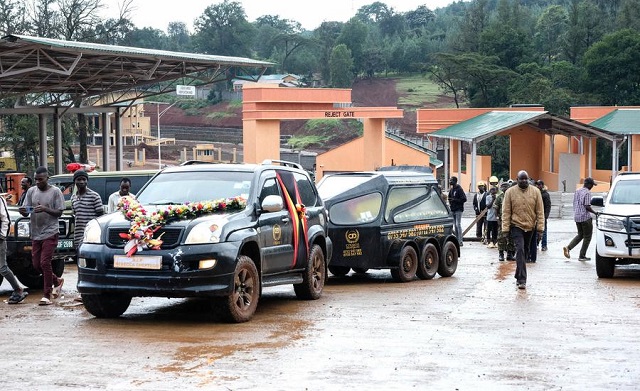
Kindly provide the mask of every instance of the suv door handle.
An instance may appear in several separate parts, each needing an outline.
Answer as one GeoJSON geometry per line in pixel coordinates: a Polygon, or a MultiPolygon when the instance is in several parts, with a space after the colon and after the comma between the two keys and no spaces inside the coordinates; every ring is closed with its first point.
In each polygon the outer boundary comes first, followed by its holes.
{"type": "Polygon", "coordinates": [[[284,223],[287,223],[291,220],[287,217],[283,217],[281,221],[284,223]]]}

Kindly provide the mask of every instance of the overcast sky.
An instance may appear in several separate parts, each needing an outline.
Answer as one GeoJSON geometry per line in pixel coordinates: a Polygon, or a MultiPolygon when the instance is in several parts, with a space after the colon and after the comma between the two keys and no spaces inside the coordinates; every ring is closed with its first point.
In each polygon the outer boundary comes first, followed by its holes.
{"type": "MultiPolygon", "coordinates": [[[[374,3],[377,0],[319,0],[315,1],[305,0],[235,0],[242,4],[250,22],[263,15],[277,15],[284,19],[288,19],[300,22],[305,29],[312,30],[316,28],[324,21],[338,21],[345,22],[354,15],[360,7],[374,3]]],[[[179,0],[175,1],[163,0],[133,0],[133,8],[132,21],[138,28],[151,27],[165,31],[170,22],[179,21],[184,22],[191,31],[193,31],[193,21],[200,16],[209,5],[222,3],[222,0],[179,0]]],[[[404,12],[416,9],[419,5],[425,5],[432,10],[445,6],[455,0],[379,0],[388,6],[394,8],[396,12],[404,12]]],[[[116,15],[118,7],[124,0],[104,0],[104,4],[108,6],[105,16],[112,17],[116,15]]]]}

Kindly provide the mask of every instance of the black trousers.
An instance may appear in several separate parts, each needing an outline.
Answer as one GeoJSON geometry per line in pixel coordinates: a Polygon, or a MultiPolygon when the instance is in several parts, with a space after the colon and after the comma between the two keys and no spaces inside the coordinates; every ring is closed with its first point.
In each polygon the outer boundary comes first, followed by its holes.
{"type": "Polygon", "coordinates": [[[511,236],[515,246],[516,252],[516,266],[515,277],[517,283],[526,283],[527,279],[526,262],[529,255],[529,251],[532,238],[535,231],[525,231],[518,227],[512,225],[511,230],[511,236]]]}

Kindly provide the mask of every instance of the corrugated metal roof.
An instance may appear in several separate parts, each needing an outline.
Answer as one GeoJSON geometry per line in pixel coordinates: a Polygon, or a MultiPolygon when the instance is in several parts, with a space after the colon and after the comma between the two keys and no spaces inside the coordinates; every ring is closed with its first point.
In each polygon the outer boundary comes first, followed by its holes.
{"type": "Polygon", "coordinates": [[[547,115],[547,111],[492,111],[431,133],[430,135],[437,137],[465,141],[469,142],[474,141],[480,141],[493,135],[498,133],[547,115]]]}
{"type": "Polygon", "coordinates": [[[26,36],[14,34],[3,38],[15,37],[25,41],[37,44],[46,45],[56,48],[67,48],[75,50],[85,50],[95,52],[114,54],[132,55],[151,56],[159,58],[165,58],[219,63],[243,66],[270,66],[274,65],[273,63],[246,58],[238,57],[210,55],[194,53],[176,52],[161,50],[122,46],[62,40],[49,38],[26,36]]]}
{"type": "Polygon", "coordinates": [[[590,123],[592,126],[622,135],[640,134],[640,109],[616,109],[610,113],[590,123]]]}

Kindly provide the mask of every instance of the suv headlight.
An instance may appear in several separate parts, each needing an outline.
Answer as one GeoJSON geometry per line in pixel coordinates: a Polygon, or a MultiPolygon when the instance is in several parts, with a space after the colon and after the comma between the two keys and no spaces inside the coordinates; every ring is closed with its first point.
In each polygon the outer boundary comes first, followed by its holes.
{"type": "Polygon", "coordinates": [[[222,230],[222,228],[227,221],[207,221],[198,224],[192,228],[187,237],[184,244],[198,244],[215,243],[219,243],[222,230]]]}
{"type": "Polygon", "coordinates": [[[619,219],[613,217],[605,216],[598,216],[598,224],[601,229],[612,231],[626,231],[623,221],[619,219]]]}
{"type": "Polygon", "coordinates": [[[90,220],[87,224],[85,228],[83,239],[83,243],[101,244],[102,230],[100,224],[95,220],[90,220]]]}

